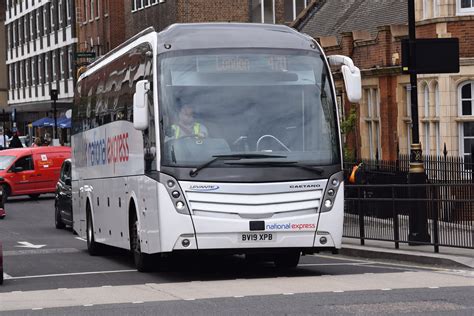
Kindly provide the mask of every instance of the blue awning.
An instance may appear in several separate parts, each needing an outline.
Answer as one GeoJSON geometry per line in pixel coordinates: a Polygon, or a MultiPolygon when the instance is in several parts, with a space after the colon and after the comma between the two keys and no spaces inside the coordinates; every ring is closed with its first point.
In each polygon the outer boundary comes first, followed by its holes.
{"type": "Polygon", "coordinates": [[[66,117],[61,117],[58,121],[57,123],[59,128],[71,128],[71,119],[66,117]]]}
{"type": "Polygon", "coordinates": [[[41,127],[50,126],[54,125],[54,120],[52,118],[46,117],[44,118],[42,118],[33,122],[32,125],[34,127],[41,127]]]}

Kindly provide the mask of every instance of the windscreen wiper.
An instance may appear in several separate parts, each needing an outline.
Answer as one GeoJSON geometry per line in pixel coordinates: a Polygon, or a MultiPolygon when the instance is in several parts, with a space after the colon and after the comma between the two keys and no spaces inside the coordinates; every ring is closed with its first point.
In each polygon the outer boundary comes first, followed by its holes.
{"type": "Polygon", "coordinates": [[[324,173],[324,169],[318,167],[314,167],[309,165],[300,164],[299,165],[297,161],[250,161],[246,162],[228,162],[225,164],[234,165],[250,165],[263,166],[274,167],[272,166],[281,167],[293,167],[300,168],[306,170],[311,171],[319,175],[321,175],[324,173]]]}
{"type": "Polygon", "coordinates": [[[263,154],[253,153],[237,153],[235,154],[230,154],[212,155],[213,159],[212,159],[205,163],[191,170],[189,174],[191,177],[195,177],[199,172],[201,170],[207,167],[213,163],[219,160],[230,160],[253,159],[276,158],[285,158],[288,156],[280,155],[263,154]]]}

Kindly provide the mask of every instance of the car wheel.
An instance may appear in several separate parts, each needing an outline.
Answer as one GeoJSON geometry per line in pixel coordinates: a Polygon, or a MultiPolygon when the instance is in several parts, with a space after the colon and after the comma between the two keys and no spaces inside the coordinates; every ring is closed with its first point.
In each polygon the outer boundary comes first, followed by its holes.
{"type": "Polygon", "coordinates": [[[288,252],[276,254],[274,260],[275,266],[280,269],[287,269],[294,268],[298,265],[300,258],[300,252],[298,251],[288,251],[288,252]]]}
{"type": "Polygon", "coordinates": [[[152,267],[152,256],[141,252],[140,241],[138,231],[138,220],[134,217],[131,225],[130,232],[130,236],[131,250],[136,268],[140,272],[149,272],[152,267]]]}
{"type": "Polygon", "coordinates": [[[2,202],[4,205],[7,201],[10,194],[10,189],[8,185],[4,184],[2,186],[3,195],[2,193],[2,202]]]}
{"type": "Polygon", "coordinates": [[[55,205],[55,227],[58,229],[64,229],[65,227],[65,225],[63,221],[62,220],[61,214],[59,210],[57,205],[55,205]]]}
{"type": "Polygon", "coordinates": [[[100,250],[100,246],[101,245],[96,242],[95,243],[94,231],[93,222],[91,214],[89,205],[87,206],[86,217],[86,225],[87,245],[88,251],[91,256],[95,256],[100,255],[101,249],[100,250]]]}
{"type": "Polygon", "coordinates": [[[34,200],[38,199],[40,195],[41,194],[30,194],[29,197],[34,200]]]}

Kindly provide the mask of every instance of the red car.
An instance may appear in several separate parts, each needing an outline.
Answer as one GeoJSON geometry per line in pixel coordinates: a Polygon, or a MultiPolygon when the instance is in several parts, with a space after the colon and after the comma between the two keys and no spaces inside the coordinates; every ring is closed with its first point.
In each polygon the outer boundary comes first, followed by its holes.
{"type": "Polygon", "coordinates": [[[4,178],[1,183],[3,190],[2,198],[5,203],[9,196],[28,195],[32,198],[37,198],[40,194],[49,193],[55,193],[56,187],[60,174],[61,166],[64,160],[71,157],[71,148],[63,146],[47,146],[43,147],[21,148],[0,151],[0,177],[4,178]]]}

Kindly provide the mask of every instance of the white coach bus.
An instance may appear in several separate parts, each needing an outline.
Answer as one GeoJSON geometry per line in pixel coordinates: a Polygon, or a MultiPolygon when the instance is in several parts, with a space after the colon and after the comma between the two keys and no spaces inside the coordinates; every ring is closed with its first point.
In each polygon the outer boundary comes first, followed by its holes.
{"type": "Polygon", "coordinates": [[[328,65],[340,66],[345,82],[347,97],[352,102],[358,102],[361,94],[360,71],[349,58],[342,56],[327,56],[313,39],[285,26],[252,24],[215,23],[211,24],[174,24],[158,34],[150,27],[93,63],[79,78],[73,112],[73,130],[72,183],[75,232],[86,238],[89,253],[98,254],[103,244],[132,250],[138,271],[145,271],[173,252],[207,251],[252,255],[264,254],[281,267],[295,267],[301,254],[327,250],[334,251],[341,247],[344,197],[341,142],[334,84],[328,65]]]}

